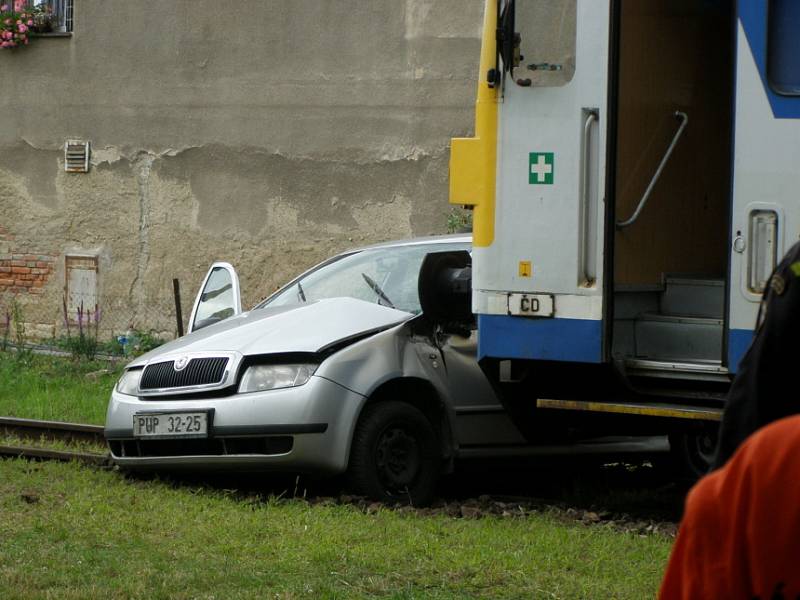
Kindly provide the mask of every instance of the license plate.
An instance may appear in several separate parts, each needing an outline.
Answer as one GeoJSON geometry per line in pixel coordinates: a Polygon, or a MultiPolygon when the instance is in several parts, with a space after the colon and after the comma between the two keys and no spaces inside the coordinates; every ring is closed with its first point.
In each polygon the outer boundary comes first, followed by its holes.
{"type": "Polygon", "coordinates": [[[508,297],[508,313],[511,315],[541,317],[553,317],[554,313],[554,303],[553,296],[548,294],[531,294],[511,293],[508,297]]]}
{"type": "Polygon", "coordinates": [[[208,437],[208,412],[165,412],[163,413],[136,413],[133,417],[133,437],[146,438],[191,437],[208,437]]]}

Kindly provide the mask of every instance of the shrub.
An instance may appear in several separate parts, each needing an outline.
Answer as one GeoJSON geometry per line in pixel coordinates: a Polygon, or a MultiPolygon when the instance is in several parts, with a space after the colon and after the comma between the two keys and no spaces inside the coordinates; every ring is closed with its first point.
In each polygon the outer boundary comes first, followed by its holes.
{"type": "Polygon", "coordinates": [[[136,356],[143,354],[165,343],[162,339],[155,334],[153,330],[147,331],[132,329],[127,332],[125,336],[123,336],[124,342],[121,343],[124,353],[129,355],[136,356]]]}

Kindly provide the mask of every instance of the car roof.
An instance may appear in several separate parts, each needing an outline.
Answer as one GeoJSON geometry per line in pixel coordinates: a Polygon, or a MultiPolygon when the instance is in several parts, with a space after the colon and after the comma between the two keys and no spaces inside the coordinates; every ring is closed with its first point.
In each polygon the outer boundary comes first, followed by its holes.
{"type": "Polygon", "coordinates": [[[445,243],[472,243],[472,235],[468,233],[462,233],[460,234],[436,235],[420,237],[384,242],[351,249],[345,252],[348,253],[357,252],[365,250],[386,248],[406,246],[445,243]]]}

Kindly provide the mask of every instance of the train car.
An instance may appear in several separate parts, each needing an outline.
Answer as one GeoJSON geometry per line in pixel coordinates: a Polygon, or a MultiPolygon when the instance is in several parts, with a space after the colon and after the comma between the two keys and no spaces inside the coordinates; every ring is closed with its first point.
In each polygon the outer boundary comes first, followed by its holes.
{"type": "Polygon", "coordinates": [[[472,308],[477,317],[480,364],[502,390],[507,407],[534,440],[597,430],[671,434],[674,446],[701,470],[711,458],[726,392],[752,337],[761,298],[773,267],[800,234],[800,35],[800,4],[791,0],[486,0],[474,137],[452,141],[450,169],[450,203],[473,209],[472,308]]]}

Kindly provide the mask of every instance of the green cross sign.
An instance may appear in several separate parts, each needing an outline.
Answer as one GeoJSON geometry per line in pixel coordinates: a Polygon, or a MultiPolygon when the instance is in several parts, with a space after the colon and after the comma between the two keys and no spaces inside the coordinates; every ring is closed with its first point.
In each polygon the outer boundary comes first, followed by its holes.
{"type": "Polygon", "coordinates": [[[531,152],[529,155],[529,184],[553,184],[554,178],[554,153],[550,152],[531,152]]]}

